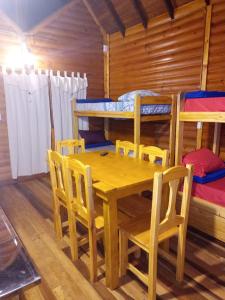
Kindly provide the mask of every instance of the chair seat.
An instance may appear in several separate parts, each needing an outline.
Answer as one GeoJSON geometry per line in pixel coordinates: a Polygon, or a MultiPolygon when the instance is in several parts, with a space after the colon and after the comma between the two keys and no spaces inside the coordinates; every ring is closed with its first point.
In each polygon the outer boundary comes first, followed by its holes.
{"type": "Polygon", "coordinates": [[[152,201],[149,199],[144,197],[137,194],[135,194],[130,196],[122,198],[118,200],[118,209],[123,213],[131,217],[136,217],[142,215],[151,211],[151,209],[152,201]]]}
{"type": "MultiPolygon", "coordinates": [[[[139,246],[139,247],[148,252],[149,251],[150,233],[150,229],[151,213],[146,213],[148,214],[139,215],[139,216],[128,221],[120,224],[120,230],[121,230],[125,231],[128,236],[128,239],[132,241],[139,246]]],[[[168,238],[178,233],[178,227],[174,227],[169,230],[168,229],[166,235],[163,233],[159,235],[158,241],[159,243],[168,238]]]]}

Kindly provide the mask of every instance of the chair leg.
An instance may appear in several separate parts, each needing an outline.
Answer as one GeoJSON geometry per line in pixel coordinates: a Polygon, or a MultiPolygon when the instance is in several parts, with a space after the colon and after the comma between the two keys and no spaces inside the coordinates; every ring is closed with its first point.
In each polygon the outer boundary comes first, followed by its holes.
{"type": "Polygon", "coordinates": [[[157,245],[153,248],[155,249],[150,249],[149,258],[148,277],[148,300],[156,300],[156,291],[157,273],[157,265],[158,249],[158,245],[157,245]]]}
{"type": "Polygon", "coordinates": [[[178,240],[177,257],[177,263],[176,278],[179,282],[183,281],[184,273],[185,255],[186,237],[186,230],[185,230],[183,225],[180,225],[178,236],[178,240]]]}
{"type": "Polygon", "coordinates": [[[88,230],[89,238],[89,242],[90,260],[90,278],[91,282],[95,282],[97,279],[97,243],[96,232],[96,228],[89,228],[88,230]]]}
{"type": "Polygon", "coordinates": [[[55,201],[54,214],[54,224],[56,236],[57,240],[61,240],[63,236],[62,227],[62,222],[60,208],[60,204],[58,200],[55,201]]]}
{"type": "Polygon", "coordinates": [[[126,275],[126,273],[128,262],[128,240],[126,232],[119,230],[119,270],[120,276],[122,276],[126,275]]]}
{"type": "Polygon", "coordinates": [[[72,261],[74,261],[78,259],[78,243],[77,238],[76,223],[76,219],[74,213],[68,210],[68,216],[69,230],[70,248],[71,253],[72,261]]]}

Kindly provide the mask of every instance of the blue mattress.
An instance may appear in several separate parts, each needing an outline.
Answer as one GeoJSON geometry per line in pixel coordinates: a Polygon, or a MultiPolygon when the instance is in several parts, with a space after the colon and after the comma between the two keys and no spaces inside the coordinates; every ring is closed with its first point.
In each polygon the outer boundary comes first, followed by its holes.
{"type": "Polygon", "coordinates": [[[78,99],[77,98],[76,103],[80,103],[78,104],[83,103],[83,104],[86,103],[101,103],[110,102],[114,101],[110,98],[103,98],[93,99],[89,98],[87,99],[78,99]]]}
{"type": "Polygon", "coordinates": [[[110,141],[105,141],[105,142],[93,144],[86,144],[85,147],[87,149],[95,148],[107,146],[113,145],[114,144],[110,141]]]}
{"type": "Polygon", "coordinates": [[[193,176],[193,181],[197,183],[205,184],[206,183],[212,182],[214,181],[225,177],[225,169],[221,169],[213,172],[207,173],[207,175],[203,177],[195,176],[193,176]]]}
{"type": "Polygon", "coordinates": [[[212,98],[221,97],[225,97],[225,92],[215,91],[193,91],[191,92],[185,93],[184,96],[185,99],[189,99],[204,98],[212,98]]]}

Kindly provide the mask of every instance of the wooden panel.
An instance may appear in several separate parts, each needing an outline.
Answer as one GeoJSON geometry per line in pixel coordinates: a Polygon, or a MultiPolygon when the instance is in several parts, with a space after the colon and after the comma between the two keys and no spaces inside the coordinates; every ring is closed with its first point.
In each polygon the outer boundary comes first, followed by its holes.
{"type": "MultiPolygon", "coordinates": [[[[212,15],[211,34],[210,38],[209,59],[208,71],[207,84],[207,90],[220,90],[225,91],[225,50],[224,52],[225,34],[225,2],[222,0],[214,0],[210,3],[212,3],[212,15]]],[[[221,137],[220,153],[221,157],[225,159],[225,126],[222,124],[221,137]]]]}
{"type": "Polygon", "coordinates": [[[126,28],[127,28],[134,25],[135,24],[141,23],[141,20],[135,9],[134,5],[133,5],[132,1],[128,0],[122,0],[124,1],[118,0],[112,0],[113,3],[120,17],[126,28]]]}
{"type": "Polygon", "coordinates": [[[110,33],[118,31],[118,28],[114,20],[112,15],[107,7],[105,0],[89,0],[89,2],[93,10],[98,17],[99,21],[102,25],[104,29],[105,29],[107,33],[110,33]]]}
{"type": "MultiPolygon", "coordinates": [[[[141,21],[140,17],[134,7],[133,2],[129,0],[111,0],[114,6],[122,21],[126,28],[139,24],[141,21]]],[[[89,0],[91,6],[93,10],[98,17],[99,21],[106,31],[108,33],[114,33],[118,31],[118,28],[109,11],[106,5],[104,0],[89,0]]],[[[141,0],[142,5],[146,12],[149,20],[156,16],[163,14],[165,15],[165,18],[169,19],[166,7],[163,0],[141,0]]],[[[177,0],[173,1],[174,7],[178,7],[183,5],[187,3],[194,2],[189,0],[177,0]]]]}
{"type": "MultiPolygon", "coordinates": [[[[0,112],[1,116],[0,125],[0,181],[7,181],[11,179],[10,160],[9,156],[8,135],[7,127],[6,112],[5,102],[4,87],[3,81],[2,74],[0,74],[0,112]]],[[[19,44],[19,30],[10,22],[11,21],[0,12],[0,45],[1,43],[0,52],[0,65],[5,60],[8,51],[19,44]]]]}
{"type": "Polygon", "coordinates": [[[29,42],[32,52],[38,56],[40,62],[40,66],[44,68],[73,71],[86,72],[89,81],[88,94],[89,97],[99,97],[104,95],[103,80],[103,68],[102,37],[100,31],[87,10],[82,1],[74,0],[73,5],[68,7],[57,19],[53,19],[50,23],[36,31],[35,34],[30,37],[29,42]]]}
{"type": "Polygon", "coordinates": [[[222,0],[215,0],[211,2],[213,6],[212,9],[212,18],[211,31],[210,42],[209,61],[208,72],[207,85],[207,89],[212,90],[225,90],[225,74],[224,70],[225,64],[225,53],[224,48],[225,34],[224,36],[225,30],[225,24],[224,20],[225,10],[225,2],[222,0]]]}
{"type": "Polygon", "coordinates": [[[8,136],[7,127],[6,112],[4,90],[3,79],[1,74],[0,76],[0,111],[1,115],[0,128],[0,181],[4,180],[8,180],[11,179],[10,160],[9,155],[8,136]]]}
{"type": "MultiPolygon", "coordinates": [[[[110,42],[110,96],[115,99],[120,95],[129,91],[139,89],[148,89],[165,94],[168,93],[176,93],[181,90],[192,90],[200,88],[200,78],[203,52],[205,17],[206,11],[203,3],[197,1],[195,6],[186,6],[177,10],[175,21],[171,21],[167,15],[150,20],[148,29],[144,30],[142,25],[138,25],[128,29],[124,40],[118,33],[111,35],[110,42]]],[[[164,123],[158,123],[156,124],[144,124],[141,128],[141,143],[158,145],[162,147],[168,147],[168,124],[164,123]]],[[[131,140],[132,134],[132,123],[128,121],[112,121],[110,127],[112,139],[126,139],[131,140]]],[[[192,124],[188,126],[192,132],[196,131],[192,124]]],[[[189,140],[190,144],[194,148],[194,141],[189,140]]]]}
{"type": "MultiPolygon", "coordinates": [[[[152,0],[151,1],[147,0],[142,0],[143,6],[144,6],[147,13],[150,19],[153,17],[157,16],[164,13],[168,16],[167,10],[165,5],[164,1],[152,0]]],[[[192,1],[188,0],[177,0],[175,1],[171,1],[174,7],[175,8],[176,8],[192,1]]]]}
{"type": "MultiPolygon", "coordinates": [[[[26,41],[32,53],[36,55],[38,59],[38,65],[40,68],[67,71],[78,71],[82,73],[87,73],[89,85],[88,90],[88,97],[104,97],[104,92],[103,67],[102,36],[98,28],[81,0],[75,0],[70,5],[59,14],[57,13],[55,17],[50,16],[48,20],[44,21],[42,26],[36,27],[34,33],[30,32],[26,41]]],[[[0,181],[11,179],[7,131],[5,109],[4,92],[2,78],[0,78],[0,112],[2,115],[2,122],[0,122],[0,181]]],[[[0,52],[0,64],[4,64],[9,49],[20,45],[21,37],[18,32],[6,18],[0,14],[0,41],[1,45],[0,52]]]]}

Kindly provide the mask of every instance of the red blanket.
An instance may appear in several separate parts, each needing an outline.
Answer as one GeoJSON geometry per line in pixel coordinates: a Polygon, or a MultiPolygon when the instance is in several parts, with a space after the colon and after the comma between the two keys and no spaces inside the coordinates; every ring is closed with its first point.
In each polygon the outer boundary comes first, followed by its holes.
{"type": "Polygon", "coordinates": [[[201,184],[193,182],[192,195],[203,199],[218,205],[225,207],[225,176],[224,178],[217,180],[216,181],[204,184],[201,184]]]}
{"type": "Polygon", "coordinates": [[[225,97],[217,97],[213,98],[200,98],[186,99],[185,102],[184,111],[187,112],[225,112],[225,97]]]}

